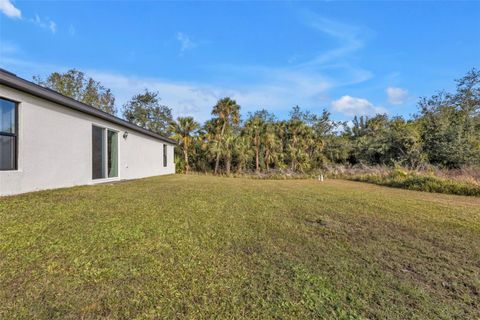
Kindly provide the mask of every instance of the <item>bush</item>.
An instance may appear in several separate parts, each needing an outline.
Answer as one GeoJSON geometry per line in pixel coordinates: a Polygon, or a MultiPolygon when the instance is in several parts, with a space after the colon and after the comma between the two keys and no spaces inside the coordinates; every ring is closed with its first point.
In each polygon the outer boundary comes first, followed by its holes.
{"type": "Polygon", "coordinates": [[[432,175],[427,175],[414,172],[406,172],[395,168],[389,175],[367,174],[349,177],[349,179],[357,181],[373,183],[381,185],[412,190],[460,195],[473,196],[480,196],[480,187],[476,185],[439,177],[432,175]]]}
{"type": "MultiPolygon", "coordinates": [[[[274,180],[317,179],[322,174],[325,178],[336,179],[344,179],[377,184],[390,187],[401,188],[410,190],[430,192],[450,194],[470,196],[480,196],[480,172],[479,168],[469,167],[456,170],[448,170],[430,166],[418,170],[414,170],[398,166],[394,168],[386,166],[367,166],[362,164],[354,166],[326,166],[321,170],[313,170],[307,173],[301,173],[293,171],[289,169],[273,169],[268,172],[263,172],[257,173],[253,171],[248,171],[240,173],[231,173],[228,177],[240,178],[274,180]]],[[[213,173],[207,173],[191,172],[191,174],[204,174],[208,175],[213,173]]]]}

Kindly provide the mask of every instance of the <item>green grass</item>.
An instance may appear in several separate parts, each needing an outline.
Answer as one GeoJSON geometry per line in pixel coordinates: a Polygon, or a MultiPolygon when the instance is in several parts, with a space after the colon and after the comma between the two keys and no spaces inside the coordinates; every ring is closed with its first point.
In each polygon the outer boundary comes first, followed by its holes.
{"type": "Polygon", "coordinates": [[[480,312],[480,198],[407,191],[350,181],[330,180],[322,183],[312,180],[293,180],[279,181],[176,175],[120,183],[41,192],[0,199],[0,319],[133,319],[184,318],[207,319],[215,318],[294,319],[310,318],[341,319],[479,319],[480,312]]]}

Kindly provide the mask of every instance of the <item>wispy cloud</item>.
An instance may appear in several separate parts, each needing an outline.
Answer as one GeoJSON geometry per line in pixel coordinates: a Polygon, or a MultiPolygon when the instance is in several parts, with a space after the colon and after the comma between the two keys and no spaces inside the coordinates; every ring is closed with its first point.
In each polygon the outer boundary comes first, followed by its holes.
{"type": "Polygon", "coordinates": [[[53,21],[49,21],[49,29],[50,29],[52,33],[56,33],[57,27],[56,23],[53,21]]]}
{"type": "Polygon", "coordinates": [[[223,73],[227,76],[235,76],[244,79],[249,79],[250,87],[244,88],[244,92],[256,92],[250,96],[257,98],[268,96],[270,100],[261,99],[257,106],[270,107],[275,110],[289,108],[293,105],[298,104],[311,109],[323,109],[322,104],[327,104],[328,92],[333,89],[363,82],[370,79],[373,75],[370,71],[350,63],[348,59],[351,54],[364,47],[366,41],[374,33],[368,28],[350,25],[327,19],[310,12],[301,15],[308,21],[307,25],[322,34],[332,38],[338,47],[319,53],[311,59],[301,61],[298,56],[288,59],[288,66],[278,67],[255,65],[229,65],[213,66],[211,71],[217,74],[223,73]]]}
{"type": "Polygon", "coordinates": [[[386,91],[389,103],[395,105],[399,105],[404,103],[408,98],[408,91],[404,89],[397,87],[387,87],[385,91],[386,91]]]}
{"type": "Polygon", "coordinates": [[[37,14],[35,14],[35,18],[28,20],[37,26],[41,28],[48,29],[54,34],[55,34],[57,30],[57,26],[55,22],[49,18],[48,17],[42,18],[37,14]]]}
{"type": "MultiPolygon", "coordinates": [[[[203,122],[210,117],[211,107],[222,97],[229,96],[236,100],[242,107],[244,113],[264,108],[273,112],[286,114],[291,107],[297,104],[312,111],[321,111],[328,103],[327,91],[332,88],[332,81],[321,75],[304,73],[280,69],[276,70],[257,67],[256,71],[262,70],[259,74],[259,79],[255,83],[247,84],[234,84],[229,86],[222,84],[199,82],[184,82],[154,77],[140,77],[101,70],[84,70],[87,74],[112,90],[120,107],[133,96],[147,88],[159,91],[163,103],[171,107],[175,116],[193,116],[203,122]]],[[[19,73],[38,75],[46,75],[53,71],[67,71],[70,67],[21,60],[5,56],[0,63],[4,68],[14,70],[25,70],[19,73]]]]}
{"type": "Polygon", "coordinates": [[[366,99],[361,98],[353,97],[347,95],[341,97],[341,98],[332,102],[332,106],[333,110],[341,113],[348,116],[363,115],[374,115],[380,113],[386,113],[387,111],[385,108],[376,106],[372,103],[366,99]]]}
{"type": "Polygon", "coordinates": [[[28,21],[41,28],[48,29],[54,34],[57,32],[57,26],[56,22],[49,18],[48,17],[42,18],[36,13],[34,18],[23,18],[21,12],[18,8],[14,6],[11,0],[0,0],[0,11],[7,16],[12,18],[16,18],[24,21],[28,21]]]}
{"type": "Polygon", "coordinates": [[[20,51],[18,47],[14,44],[7,41],[3,41],[3,39],[0,43],[0,57],[3,57],[7,55],[10,55],[18,53],[20,51]]]}
{"type": "Polygon", "coordinates": [[[22,17],[21,12],[18,8],[16,8],[10,0],[0,0],[0,12],[1,12],[7,16],[13,18],[20,18],[22,17]]]}
{"type": "MultiPolygon", "coordinates": [[[[293,106],[297,104],[315,111],[319,111],[329,104],[328,99],[328,90],[365,81],[372,76],[370,71],[352,65],[346,61],[339,61],[339,59],[347,57],[349,53],[361,48],[364,44],[359,33],[362,28],[354,27],[317,17],[314,23],[314,29],[326,34],[341,43],[341,48],[320,54],[310,61],[292,61],[287,67],[270,67],[259,65],[218,65],[208,66],[212,73],[217,74],[220,78],[224,75],[235,80],[230,85],[211,83],[177,82],[169,79],[151,78],[138,78],[134,76],[98,71],[92,71],[96,78],[114,91],[117,95],[117,101],[123,102],[146,87],[159,91],[164,103],[173,107],[175,115],[192,115],[201,120],[206,120],[210,115],[211,107],[220,97],[229,96],[237,100],[241,105],[244,112],[252,111],[259,108],[264,108],[277,112],[285,112],[293,106]]],[[[195,43],[185,33],[177,33],[177,39],[181,45],[181,52],[196,47],[195,43]]],[[[361,113],[367,113],[384,112],[382,108],[376,107],[372,104],[356,110],[361,113]]]]}
{"type": "Polygon", "coordinates": [[[307,66],[320,65],[334,61],[338,61],[339,59],[348,57],[348,55],[359,50],[364,47],[366,41],[373,35],[373,31],[367,27],[347,24],[328,19],[310,11],[303,13],[307,25],[329,37],[336,41],[337,45],[336,47],[320,53],[313,59],[304,63],[300,66],[307,66]]]}
{"type": "Polygon", "coordinates": [[[182,53],[188,50],[195,48],[197,45],[196,43],[192,41],[190,37],[184,33],[180,32],[179,31],[176,35],[176,38],[180,44],[180,52],[182,53]]]}
{"type": "MultiPolygon", "coordinates": [[[[159,91],[163,103],[172,107],[175,116],[191,115],[202,121],[210,117],[211,108],[220,97],[229,96],[237,100],[242,107],[242,112],[254,111],[259,108],[264,108],[279,114],[286,114],[291,107],[297,104],[314,112],[320,111],[327,106],[333,107],[329,95],[332,90],[342,88],[368,80],[372,77],[371,72],[348,61],[349,55],[364,46],[364,39],[360,32],[362,28],[339,23],[319,17],[312,16],[308,25],[320,34],[330,36],[340,47],[321,53],[309,60],[300,60],[300,56],[283,66],[249,65],[242,64],[228,65],[219,64],[204,66],[210,74],[215,74],[218,81],[181,81],[159,76],[151,77],[138,77],[133,74],[110,72],[103,70],[84,70],[91,76],[100,81],[107,87],[111,88],[120,106],[134,95],[146,88],[159,91]]],[[[30,74],[43,74],[53,71],[66,70],[65,66],[51,66],[48,70],[45,63],[36,63],[32,61],[23,61],[16,59],[2,59],[7,66],[17,66],[22,70],[29,70],[30,74]]],[[[356,101],[350,101],[350,107],[341,105],[345,99],[334,104],[341,113],[370,113],[382,110],[366,100],[368,104],[356,101]]],[[[197,45],[185,34],[180,32],[176,34],[182,52],[193,48],[197,45]]]]}
{"type": "Polygon", "coordinates": [[[162,103],[173,108],[174,115],[179,116],[190,115],[204,121],[209,114],[211,107],[221,95],[221,89],[200,84],[184,83],[155,78],[142,78],[95,70],[87,70],[88,75],[99,81],[114,92],[118,104],[122,105],[134,95],[140,92],[145,88],[159,92],[162,99],[162,103]]]}
{"type": "Polygon", "coordinates": [[[191,115],[202,121],[209,118],[212,107],[218,99],[227,96],[237,100],[242,107],[242,112],[254,111],[260,107],[275,111],[286,111],[296,104],[306,105],[311,95],[325,90],[330,84],[321,80],[301,79],[294,75],[277,83],[264,83],[250,86],[242,85],[231,87],[213,84],[188,82],[176,82],[168,79],[150,78],[142,78],[92,70],[87,73],[110,89],[114,92],[118,103],[122,104],[134,95],[146,88],[159,91],[163,103],[172,107],[175,116],[191,115]]]}

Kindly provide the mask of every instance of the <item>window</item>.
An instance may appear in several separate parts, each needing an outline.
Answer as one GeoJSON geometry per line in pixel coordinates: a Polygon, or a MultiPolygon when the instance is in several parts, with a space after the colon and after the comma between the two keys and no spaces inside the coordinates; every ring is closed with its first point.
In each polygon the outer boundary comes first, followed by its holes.
{"type": "Polygon", "coordinates": [[[95,126],[92,126],[92,179],[98,179],[118,177],[118,132],[95,126]]]}
{"type": "Polygon", "coordinates": [[[165,144],[163,144],[163,166],[166,167],[167,167],[167,145],[165,144]]]}
{"type": "Polygon", "coordinates": [[[17,118],[18,112],[16,103],[6,99],[0,98],[0,170],[17,170],[17,158],[18,132],[17,118]]]}

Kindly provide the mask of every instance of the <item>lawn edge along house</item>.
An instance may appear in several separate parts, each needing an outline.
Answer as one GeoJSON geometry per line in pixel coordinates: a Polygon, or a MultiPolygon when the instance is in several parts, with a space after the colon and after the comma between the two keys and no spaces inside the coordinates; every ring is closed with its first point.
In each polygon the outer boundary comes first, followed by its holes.
{"type": "Polygon", "coordinates": [[[175,141],[152,132],[95,108],[23,79],[0,68],[0,196],[17,194],[32,191],[147,177],[166,174],[175,173],[174,152],[175,141]]]}

